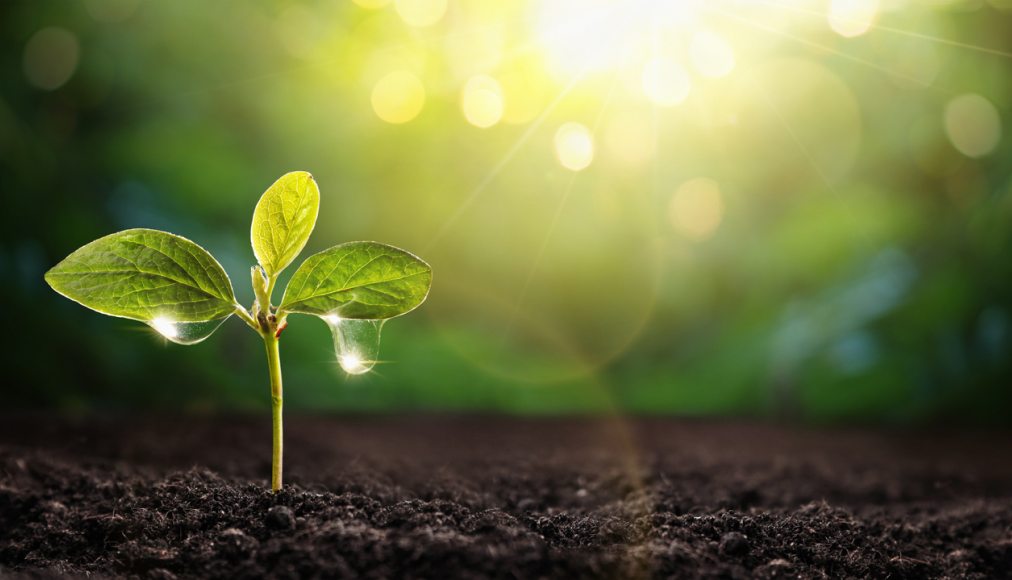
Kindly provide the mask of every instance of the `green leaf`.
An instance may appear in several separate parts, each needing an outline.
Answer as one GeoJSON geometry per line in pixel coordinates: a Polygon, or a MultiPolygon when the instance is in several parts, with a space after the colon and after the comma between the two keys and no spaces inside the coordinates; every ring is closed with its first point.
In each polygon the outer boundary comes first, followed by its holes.
{"type": "Polygon", "coordinates": [[[319,209],[319,190],[311,174],[302,170],[285,174],[266,190],[256,205],[251,228],[251,244],[257,259],[269,278],[273,279],[297,257],[304,247],[315,225],[319,209]]]}
{"type": "Polygon", "coordinates": [[[339,245],[309,257],[298,269],[287,286],[280,309],[289,312],[322,315],[336,314],[343,318],[358,319],[382,319],[391,318],[411,311],[424,301],[428,293],[432,276],[431,269],[424,261],[405,251],[391,246],[374,242],[352,242],[339,245]]]}
{"type": "Polygon", "coordinates": [[[131,229],[106,236],[88,244],[75,251],[45,274],[45,280],[57,292],[89,308],[105,314],[143,321],[202,322],[224,318],[233,312],[236,303],[229,278],[218,262],[205,250],[191,241],[177,235],[150,229],[131,229]]]}

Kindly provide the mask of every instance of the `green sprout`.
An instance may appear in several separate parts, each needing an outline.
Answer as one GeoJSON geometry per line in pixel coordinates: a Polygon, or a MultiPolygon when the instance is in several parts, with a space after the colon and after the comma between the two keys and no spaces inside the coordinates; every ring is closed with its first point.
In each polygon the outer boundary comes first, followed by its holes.
{"type": "Polygon", "coordinates": [[[270,300],[279,275],[300,254],[314,228],[319,209],[319,189],[308,172],[291,172],[281,177],[263,193],[254,210],[251,232],[251,245],[259,265],[251,269],[255,301],[249,311],[237,302],[227,273],[210,253],[186,238],[153,229],[131,229],[105,236],[76,250],[44,275],[48,284],[60,294],[100,313],[144,322],[171,341],[181,344],[194,344],[206,338],[234,313],[261,336],[266,347],[272,399],[273,439],[271,490],[278,491],[282,485],[283,428],[282,423],[282,379],[278,341],[291,313],[314,315],[324,320],[332,330],[341,366],[352,375],[366,372],[374,365],[382,322],[415,309],[426,299],[431,283],[431,269],[423,260],[401,249],[374,242],[352,242],[338,245],[307,258],[293,274],[277,307],[270,300]]]}

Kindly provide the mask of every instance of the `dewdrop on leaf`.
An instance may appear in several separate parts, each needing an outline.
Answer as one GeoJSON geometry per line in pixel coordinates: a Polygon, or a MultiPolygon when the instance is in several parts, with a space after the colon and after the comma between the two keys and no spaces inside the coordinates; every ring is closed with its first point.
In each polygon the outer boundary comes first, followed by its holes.
{"type": "Polygon", "coordinates": [[[332,313],[321,317],[328,325],[332,333],[337,360],[341,367],[346,373],[354,375],[364,374],[372,369],[378,360],[381,330],[384,320],[367,320],[345,319],[336,314],[332,313]]]}

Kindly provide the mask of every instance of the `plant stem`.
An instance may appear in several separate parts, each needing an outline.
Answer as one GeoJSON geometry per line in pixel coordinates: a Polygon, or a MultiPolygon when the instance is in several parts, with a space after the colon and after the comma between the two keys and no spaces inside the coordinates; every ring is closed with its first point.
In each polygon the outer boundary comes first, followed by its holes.
{"type": "Polygon", "coordinates": [[[283,431],[282,416],[282,405],[283,401],[282,380],[279,349],[279,340],[270,332],[266,332],[264,338],[267,354],[271,385],[272,407],[273,442],[271,489],[276,493],[282,486],[283,431]]]}
{"type": "Polygon", "coordinates": [[[259,333],[260,331],[259,326],[250,313],[242,306],[236,303],[235,305],[234,313],[238,316],[251,328],[259,333]]]}

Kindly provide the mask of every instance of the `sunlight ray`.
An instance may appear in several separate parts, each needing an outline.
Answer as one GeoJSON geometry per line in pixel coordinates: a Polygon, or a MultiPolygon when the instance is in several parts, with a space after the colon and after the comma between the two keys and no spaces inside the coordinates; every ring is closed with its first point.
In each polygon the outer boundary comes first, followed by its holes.
{"type": "MultiPolygon", "coordinates": [[[[1012,59],[1012,52],[972,44],[913,31],[889,26],[874,22],[870,24],[871,29],[909,37],[995,56],[1012,59]]],[[[829,15],[825,12],[804,7],[785,4],[771,0],[751,0],[755,3],[776,7],[802,14],[815,18],[827,19],[829,15]]]]}
{"type": "Polygon", "coordinates": [[[453,225],[467,210],[497,177],[529,140],[540,128],[543,123],[584,77],[588,74],[590,66],[587,62],[584,67],[571,77],[569,81],[556,96],[527,128],[501,158],[472,190],[458,207],[443,223],[426,246],[425,250],[431,249],[445,236],[453,225]]]}
{"type": "Polygon", "coordinates": [[[775,28],[756,23],[708,5],[705,9],[751,28],[779,36],[850,61],[871,68],[889,76],[915,84],[921,87],[948,95],[954,93],[952,91],[915,77],[907,75],[877,64],[871,61],[857,57],[825,45],[814,42],[775,28]]]}
{"type": "Polygon", "coordinates": [[[581,73],[576,74],[530,125],[525,130],[503,156],[486,174],[483,178],[470,192],[457,208],[443,223],[426,246],[425,250],[431,249],[442,239],[453,225],[467,210],[497,177],[529,140],[540,128],[543,123],[579,82],[585,74],[581,73]]]}
{"type": "MultiPolygon", "coordinates": [[[[503,330],[503,340],[507,337],[513,326],[535,276],[539,268],[569,199],[574,188],[579,172],[573,171],[553,215],[548,228],[517,296],[512,313],[503,330]]],[[[613,100],[620,74],[620,70],[616,70],[605,98],[591,128],[591,136],[596,137],[603,119],[613,100]]]]}

